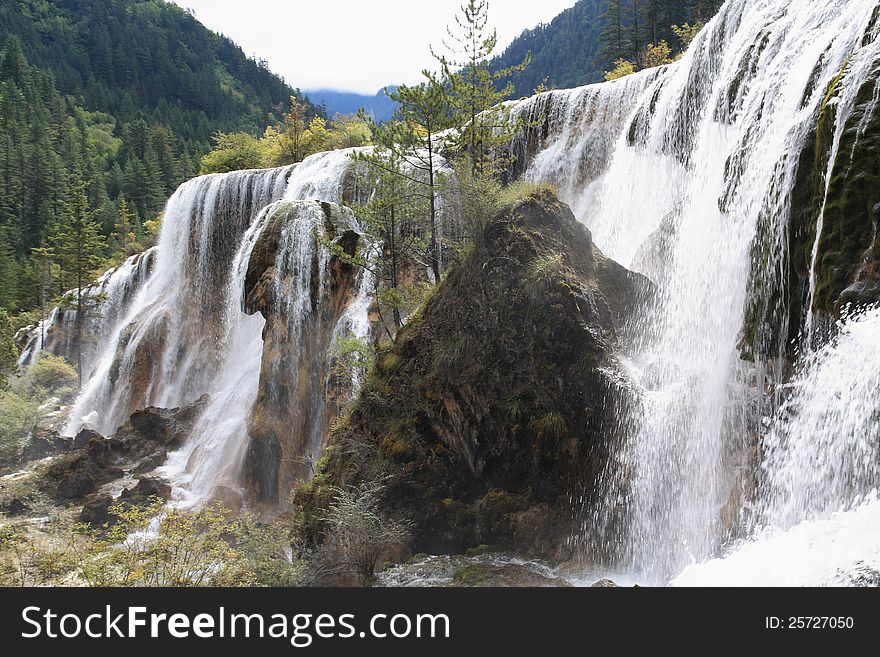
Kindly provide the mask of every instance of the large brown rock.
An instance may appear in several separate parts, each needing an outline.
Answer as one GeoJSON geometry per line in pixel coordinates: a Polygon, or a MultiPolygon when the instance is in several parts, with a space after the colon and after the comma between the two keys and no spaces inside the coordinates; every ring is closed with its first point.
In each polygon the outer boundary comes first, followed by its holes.
{"type": "MultiPolygon", "coordinates": [[[[346,398],[344,388],[350,381],[335,381],[331,355],[335,327],[355,294],[356,268],[343,257],[334,254],[327,265],[329,271],[321,272],[325,244],[331,243],[343,253],[353,257],[359,247],[360,235],[352,229],[354,222],[350,211],[333,204],[314,201],[278,203],[252,250],[245,281],[245,308],[248,313],[260,313],[266,318],[262,364],[258,395],[249,419],[249,445],[245,463],[245,482],[252,501],[272,505],[283,500],[296,483],[309,478],[322,449],[326,432],[346,398]],[[295,222],[317,222],[318,240],[307,250],[311,259],[305,264],[296,262],[297,249],[282,245],[285,229],[293,229],[295,222]],[[303,285],[307,291],[307,310],[300,322],[294,315],[299,307],[289,307],[303,285]],[[324,289],[320,285],[322,277],[328,282],[324,289]]],[[[315,239],[309,230],[302,238],[311,241],[315,239]]]]}
{"type": "Polygon", "coordinates": [[[325,465],[314,483],[296,492],[305,534],[320,542],[323,531],[320,520],[333,495],[333,487],[383,481],[383,512],[411,520],[413,552],[456,553],[478,544],[498,545],[519,553],[558,559],[569,557],[566,542],[578,522],[570,499],[583,498],[586,506],[610,454],[609,431],[619,413],[616,404],[628,398],[615,354],[623,322],[650,287],[648,281],[605,258],[593,245],[588,231],[551,192],[539,192],[504,210],[486,230],[471,254],[453,268],[434,296],[400,333],[391,351],[383,356],[352,410],[332,435],[325,465]]]}
{"type": "Polygon", "coordinates": [[[168,450],[179,447],[188,435],[208,400],[204,397],[193,405],[180,409],[147,409],[134,413],[113,437],[105,438],[92,431],[84,430],[73,440],[73,445],[85,445],[73,452],[59,457],[48,467],[44,480],[44,487],[55,498],[61,500],[77,500],[96,492],[100,487],[123,476],[126,470],[136,469],[144,473],[143,463],[148,462],[156,467],[163,464],[168,450]]]}

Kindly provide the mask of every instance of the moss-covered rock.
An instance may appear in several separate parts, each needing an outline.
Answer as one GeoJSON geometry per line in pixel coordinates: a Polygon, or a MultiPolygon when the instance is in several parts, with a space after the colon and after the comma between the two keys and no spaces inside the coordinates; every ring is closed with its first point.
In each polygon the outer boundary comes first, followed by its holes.
{"type": "MultiPolygon", "coordinates": [[[[880,60],[858,90],[855,107],[844,125],[829,181],[816,266],[816,288],[814,305],[817,310],[836,316],[845,304],[866,305],[880,300],[880,241],[876,238],[880,223],[880,113],[877,101],[878,86],[880,82],[880,60]]],[[[831,149],[833,104],[829,104],[837,90],[832,88],[819,119],[817,149],[820,153],[831,149]]]]}
{"type": "Polygon", "coordinates": [[[589,232],[553,194],[543,190],[504,209],[420,311],[399,334],[390,353],[380,358],[358,401],[335,426],[320,474],[311,485],[301,488],[296,496],[304,533],[320,541],[322,510],[329,502],[333,487],[383,479],[385,511],[413,521],[412,551],[454,553],[485,543],[527,554],[556,558],[564,555],[574,519],[569,496],[590,494],[608,457],[607,428],[615,422],[614,400],[619,394],[614,350],[620,325],[649,283],[606,258],[593,245],[589,232]]]}
{"type": "MultiPolygon", "coordinates": [[[[842,129],[835,160],[831,163],[838,120],[838,101],[849,67],[847,62],[829,85],[817,117],[815,128],[806,140],[800,157],[797,182],[792,194],[790,244],[791,280],[795,290],[803,290],[804,282],[809,276],[819,219],[823,220],[815,265],[816,287],[813,303],[813,311],[836,318],[846,304],[867,305],[880,301],[880,245],[876,238],[880,217],[880,119],[876,99],[877,87],[880,82],[880,63],[878,61],[857,92],[855,104],[842,129]]],[[[804,293],[791,295],[798,303],[806,297],[804,293]]]]}
{"type": "MultiPolygon", "coordinates": [[[[880,241],[876,238],[880,225],[880,114],[876,97],[880,80],[880,60],[857,91],[854,107],[842,129],[834,163],[830,162],[838,129],[840,95],[851,65],[847,61],[828,85],[811,129],[806,134],[797,157],[796,174],[790,197],[787,260],[779,257],[774,216],[769,216],[759,224],[753,252],[753,272],[750,296],[745,319],[742,352],[745,358],[775,356],[785,349],[793,357],[808,311],[810,276],[815,265],[816,287],[811,310],[829,319],[837,319],[846,305],[867,306],[880,301],[880,241]],[[812,258],[821,217],[822,228],[815,263],[812,258]],[[776,272],[773,267],[787,265],[787,271],[776,272]]],[[[815,87],[818,67],[810,81],[805,98],[815,87]]]]}

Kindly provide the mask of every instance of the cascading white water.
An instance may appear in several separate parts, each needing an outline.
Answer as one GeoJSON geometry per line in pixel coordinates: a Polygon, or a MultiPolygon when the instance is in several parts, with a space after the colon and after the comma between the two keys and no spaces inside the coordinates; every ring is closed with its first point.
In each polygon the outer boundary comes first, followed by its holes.
{"type": "Polygon", "coordinates": [[[358,148],[349,148],[340,150],[317,153],[307,158],[301,163],[297,167],[284,194],[284,200],[319,200],[327,202],[340,203],[344,198],[346,178],[352,168],[353,162],[352,155],[366,149],[358,148]]]}
{"type": "Polygon", "coordinates": [[[230,292],[230,265],[241,243],[241,238],[261,208],[282,197],[292,167],[261,171],[247,171],[196,178],[182,185],[167,203],[153,276],[138,294],[124,318],[108,334],[107,345],[92,376],[79,397],[64,432],[70,436],[79,431],[87,417],[89,425],[105,435],[111,435],[134,410],[148,406],[174,408],[186,405],[213,391],[218,371],[222,366],[231,328],[224,312],[230,292]]]}
{"type": "MultiPolygon", "coordinates": [[[[185,446],[171,456],[161,471],[176,483],[176,495],[181,503],[194,503],[207,498],[218,485],[238,487],[242,461],[247,448],[248,418],[257,396],[261,370],[265,321],[260,314],[246,315],[241,304],[251,250],[280,198],[341,201],[352,161],[348,150],[317,154],[294,166],[262,171],[246,171],[200,177],[182,185],[168,203],[152,276],[129,303],[127,311],[105,327],[105,348],[70,417],[64,433],[72,435],[85,425],[109,436],[133,411],[150,405],[171,408],[187,405],[208,394],[209,400],[185,446]]],[[[315,242],[310,232],[306,241],[289,230],[312,230],[314,222],[296,223],[286,230],[279,268],[288,271],[298,245],[315,242]]],[[[345,310],[346,325],[358,331],[368,324],[367,305],[359,302],[345,310]]],[[[280,309],[297,318],[297,308],[280,309]]],[[[292,297],[285,304],[297,304],[292,297]]]]}
{"type": "MultiPolygon", "coordinates": [[[[155,248],[132,256],[120,265],[108,271],[92,284],[83,289],[83,297],[88,310],[82,330],[83,335],[82,360],[84,379],[88,380],[92,373],[102,346],[100,339],[109,333],[127,310],[139,290],[150,276],[156,252],[155,248]]],[[[77,363],[76,291],[70,291],[64,295],[74,307],[65,308],[57,307],[50,312],[49,316],[29,332],[26,344],[18,361],[18,367],[23,368],[32,365],[43,351],[62,357],[73,363],[77,363]]]]}
{"type": "MultiPolygon", "coordinates": [[[[622,467],[606,475],[606,504],[599,516],[588,519],[586,531],[607,530],[603,542],[616,568],[629,568],[647,582],[663,582],[690,564],[715,556],[729,527],[722,526],[722,512],[737,487],[736,475],[725,461],[731,451],[741,451],[750,433],[760,431],[760,419],[751,402],[761,385],[739,356],[745,311],[754,270],[753,245],[758,237],[769,241],[771,259],[784,259],[789,207],[800,153],[830,84],[848,58],[853,62],[849,74],[856,90],[868,69],[857,62],[877,59],[877,35],[867,35],[877,0],[729,0],[695,41],[682,60],[660,70],[570,92],[553,92],[519,103],[513,113],[549,116],[547,133],[525,174],[529,179],[552,182],[591,230],[598,246],[611,257],[654,278],[657,288],[650,304],[629,326],[625,362],[642,399],[640,407],[619,422],[622,467]]],[[[775,260],[762,264],[768,280],[782,269],[775,260]]],[[[845,410],[849,395],[838,402],[845,410]]]]}
{"type": "Polygon", "coordinates": [[[839,325],[839,333],[832,341],[807,357],[801,374],[790,385],[790,398],[780,409],[765,442],[764,481],[758,504],[758,526],[751,537],[732,546],[724,557],[689,567],[673,582],[678,585],[813,585],[880,584],[880,501],[877,496],[880,485],[880,344],[880,309],[872,309],[839,325]]]}
{"type": "Polygon", "coordinates": [[[763,486],[758,513],[759,521],[768,527],[786,529],[801,521],[820,518],[860,503],[865,494],[880,487],[880,325],[880,309],[873,309],[838,326],[839,333],[831,342],[806,357],[801,375],[788,385],[790,397],[781,407],[771,431],[764,439],[763,486]]]}
{"type": "MultiPolygon", "coordinates": [[[[226,313],[231,328],[225,361],[212,397],[185,446],[171,457],[161,472],[177,483],[182,503],[194,503],[208,498],[217,487],[240,488],[242,467],[248,446],[249,420],[258,398],[263,406],[262,417],[282,415],[286,438],[302,445],[296,457],[307,473],[322,454],[328,393],[327,382],[337,339],[365,336],[369,326],[367,301],[373,289],[362,273],[354,301],[348,304],[338,320],[328,329],[326,322],[333,322],[332,307],[328,315],[331,291],[330,251],[318,240],[328,221],[323,204],[312,201],[279,201],[266,207],[246,234],[234,262],[226,313]],[[255,245],[273,221],[282,221],[273,269],[272,288],[266,311],[271,319],[269,325],[259,312],[249,316],[242,311],[241,293],[245,290],[249,261],[255,245]],[[263,349],[272,341],[272,357],[266,360],[263,349]],[[273,333],[263,341],[259,336],[268,329],[273,333]]],[[[337,232],[360,231],[352,213],[337,209],[334,218],[337,232]]],[[[350,381],[346,391],[355,394],[360,381],[350,381]]],[[[272,459],[269,469],[278,468],[278,459],[272,459]]],[[[273,471],[272,481],[277,482],[277,472],[273,471]]]]}
{"type": "Polygon", "coordinates": [[[239,484],[238,477],[246,447],[247,417],[257,395],[263,348],[262,334],[266,321],[261,315],[247,315],[243,312],[241,299],[251,250],[265,227],[264,220],[272,205],[261,211],[245,234],[231,266],[231,275],[225,297],[224,320],[227,330],[223,347],[223,363],[214,381],[207,407],[197,421],[189,438],[181,449],[169,455],[168,461],[157,473],[168,477],[175,485],[174,491],[177,502],[185,506],[195,504],[205,499],[220,485],[236,488],[239,484]]]}

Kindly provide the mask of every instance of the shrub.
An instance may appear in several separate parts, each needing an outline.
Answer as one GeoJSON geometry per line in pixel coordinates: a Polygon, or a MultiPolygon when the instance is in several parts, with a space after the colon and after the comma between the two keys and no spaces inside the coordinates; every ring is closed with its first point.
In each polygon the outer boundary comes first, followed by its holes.
{"type": "Polygon", "coordinates": [[[63,358],[43,352],[37,362],[28,369],[27,380],[32,390],[40,390],[56,394],[66,388],[76,387],[78,378],[75,368],[63,358]]]}
{"type": "Polygon", "coordinates": [[[343,337],[338,339],[334,346],[333,357],[333,375],[342,380],[351,380],[359,383],[363,382],[372,365],[374,358],[374,351],[365,339],[354,337],[343,337]]]}
{"type": "Polygon", "coordinates": [[[324,518],[327,526],[324,543],[324,557],[327,562],[329,572],[339,575],[354,575],[361,584],[367,584],[373,577],[377,563],[383,552],[394,545],[405,542],[409,536],[409,524],[386,517],[380,510],[382,483],[371,482],[358,487],[331,487],[334,497],[324,518]]]}
{"type": "Polygon", "coordinates": [[[243,560],[243,566],[247,580],[258,586],[275,587],[286,587],[308,585],[312,578],[312,556],[300,546],[291,545],[289,527],[279,523],[261,524],[251,515],[245,515],[236,521],[232,529],[235,537],[235,548],[243,560]]]}
{"type": "Polygon", "coordinates": [[[656,67],[672,63],[671,52],[671,48],[665,40],[661,40],[658,44],[649,43],[640,55],[640,63],[642,69],[656,67]]]}
{"type": "Polygon", "coordinates": [[[696,21],[693,25],[686,23],[680,26],[674,24],[671,28],[680,42],[683,51],[687,49],[705,25],[702,21],[696,21]]]}
{"type": "Polygon", "coordinates": [[[0,461],[10,461],[15,459],[20,455],[22,447],[42,418],[42,415],[36,402],[25,396],[10,391],[0,392],[0,461]]]}
{"type": "Polygon", "coordinates": [[[542,182],[534,182],[527,180],[518,180],[503,189],[500,195],[499,200],[501,206],[511,205],[519,201],[534,195],[544,193],[550,193],[554,195],[558,195],[558,191],[556,187],[550,183],[542,182]]]}
{"type": "Polygon", "coordinates": [[[118,519],[117,523],[93,534],[94,539],[83,548],[73,542],[78,571],[84,581],[91,586],[195,587],[209,585],[225,585],[230,586],[250,584],[241,556],[225,539],[230,528],[226,520],[226,510],[219,504],[203,507],[193,513],[178,509],[163,510],[164,502],[157,498],[146,508],[114,504],[109,512],[118,519]],[[161,513],[155,531],[149,530],[155,517],[161,513]]]}
{"type": "Polygon", "coordinates": [[[630,61],[623,59],[618,59],[615,63],[615,67],[610,71],[606,72],[604,78],[607,82],[631,75],[635,72],[635,65],[630,61]]]}

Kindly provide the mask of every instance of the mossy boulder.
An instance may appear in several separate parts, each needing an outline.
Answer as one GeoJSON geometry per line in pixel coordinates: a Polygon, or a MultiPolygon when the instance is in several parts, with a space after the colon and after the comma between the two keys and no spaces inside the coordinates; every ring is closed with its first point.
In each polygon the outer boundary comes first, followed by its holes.
{"type": "Polygon", "coordinates": [[[411,548],[415,552],[458,553],[479,544],[491,544],[523,554],[562,558],[576,519],[570,496],[589,498],[610,453],[609,429],[616,421],[615,399],[626,398],[614,350],[623,321],[650,286],[647,280],[607,259],[593,246],[590,233],[551,192],[540,191],[504,209],[400,333],[390,352],[380,357],[358,400],[336,424],[320,472],[313,482],[295,494],[304,533],[317,542],[322,535],[320,520],[336,486],[355,485],[380,479],[384,482],[383,504],[388,515],[409,517],[413,527],[411,548]]]}
{"type": "MultiPolygon", "coordinates": [[[[858,90],[854,109],[846,120],[829,180],[816,268],[817,278],[814,305],[817,310],[836,315],[848,303],[859,306],[872,304],[880,300],[880,241],[877,234],[880,227],[880,113],[876,98],[880,81],[880,61],[876,61],[871,73],[858,90]]],[[[828,100],[820,116],[817,149],[830,150],[828,142],[833,128],[830,124],[834,111],[828,100]]]]}
{"type": "MultiPolygon", "coordinates": [[[[876,98],[880,81],[879,60],[856,91],[854,107],[839,127],[841,95],[852,65],[846,62],[824,91],[823,100],[799,152],[792,154],[797,158],[795,179],[790,195],[787,271],[782,272],[781,285],[767,275],[777,254],[775,217],[769,216],[759,226],[753,250],[753,273],[741,347],[744,358],[775,356],[783,350],[793,357],[809,310],[828,320],[838,319],[847,304],[857,309],[880,302],[880,186],[880,111],[876,98]],[[812,308],[808,308],[810,274],[815,272],[816,284],[812,308]],[[813,257],[821,217],[822,229],[814,264],[813,257]],[[839,128],[840,136],[837,151],[833,147],[839,128]],[[784,334],[777,330],[782,326],[789,327],[784,334]]],[[[813,91],[818,67],[807,90],[807,95],[813,91]]]]}

